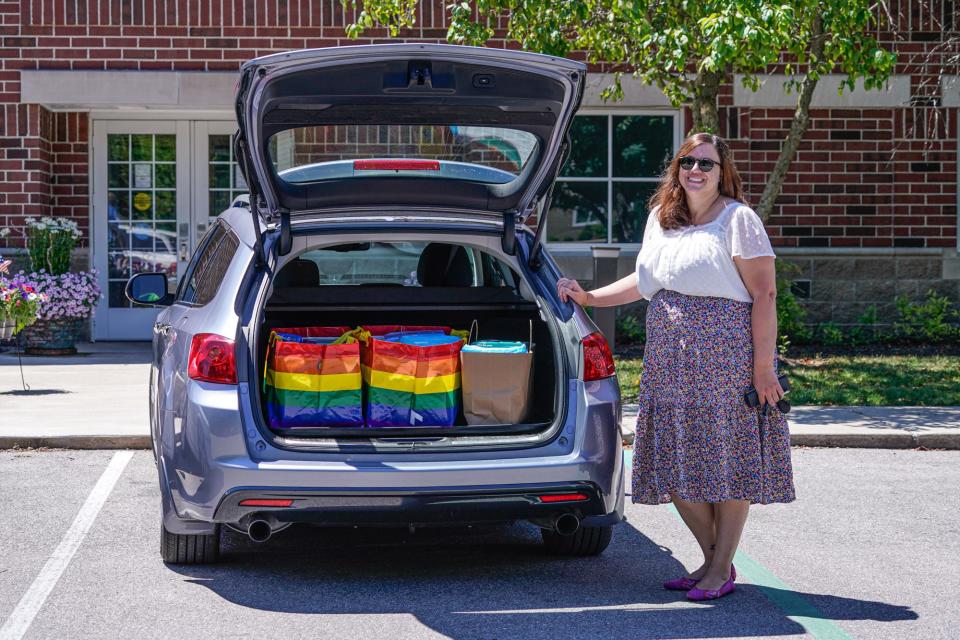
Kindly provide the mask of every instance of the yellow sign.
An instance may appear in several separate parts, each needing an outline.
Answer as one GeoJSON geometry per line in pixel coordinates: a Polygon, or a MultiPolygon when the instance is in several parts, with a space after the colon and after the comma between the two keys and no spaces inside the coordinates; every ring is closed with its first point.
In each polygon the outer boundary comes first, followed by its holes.
{"type": "Polygon", "coordinates": [[[148,193],[140,192],[134,195],[133,202],[134,207],[139,211],[146,211],[150,209],[151,205],[151,198],[148,193]]]}

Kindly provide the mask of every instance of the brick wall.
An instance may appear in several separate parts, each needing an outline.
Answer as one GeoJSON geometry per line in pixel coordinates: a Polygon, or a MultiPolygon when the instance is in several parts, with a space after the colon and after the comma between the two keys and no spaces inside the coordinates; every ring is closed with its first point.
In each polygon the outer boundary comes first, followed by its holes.
{"type": "Polygon", "coordinates": [[[38,106],[7,103],[0,106],[0,225],[17,227],[16,222],[25,217],[49,215],[50,211],[51,135],[52,131],[50,112],[38,106]]]}
{"type": "Polygon", "coordinates": [[[84,228],[84,239],[81,245],[85,244],[89,236],[87,227],[89,206],[88,188],[89,180],[89,158],[88,154],[89,134],[89,119],[86,113],[68,112],[51,113],[52,127],[51,141],[52,159],[51,177],[52,215],[59,217],[67,217],[81,222],[84,228]]]}
{"type": "MultiPolygon", "coordinates": [[[[956,191],[957,187],[957,110],[932,107],[908,107],[897,109],[813,109],[811,123],[790,170],[768,227],[775,245],[788,247],[877,248],[957,247],[956,191]]],[[[767,176],[773,168],[793,114],[790,109],[730,109],[726,111],[736,113],[737,125],[732,144],[751,200],[759,201],[767,176]]]]}

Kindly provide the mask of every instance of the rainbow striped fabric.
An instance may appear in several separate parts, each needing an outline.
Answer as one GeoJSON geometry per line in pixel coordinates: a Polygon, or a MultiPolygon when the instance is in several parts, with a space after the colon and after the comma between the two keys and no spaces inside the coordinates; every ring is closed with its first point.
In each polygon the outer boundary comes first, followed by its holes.
{"type": "Polygon", "coordinates": [[[367,389],[365,405],[367,427],[452,426],[456,421],[461,405],[460,389],[461,385],[459,353],[464,341],[457,335],[448,335],[451,329],[445,328],[439,333],[435,328],[417,327],[434,331],[401,332],[376,335],[384,327],[364,327],[365,332],[360,337],[362,343],[361,356],[363,379],[367,389]]]}
{"type": "Polygon", "coordinates": [[[354,340],[333,344],[334,340],[349,332],[349,327],[301,327],[286,329],[275,329],[270,335],[264,379],[264,390],[270,427],[276,429],[289,429],[319,427],[361,427],[364,423],[362,411],[362,380],[360,362],[360,345],[354,340]]]}

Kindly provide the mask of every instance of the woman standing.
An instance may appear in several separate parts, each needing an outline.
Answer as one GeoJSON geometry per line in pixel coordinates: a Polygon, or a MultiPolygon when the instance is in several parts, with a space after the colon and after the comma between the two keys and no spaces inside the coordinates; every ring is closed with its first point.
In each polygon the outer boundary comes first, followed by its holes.
{"type": "Polygon", "coordinates": [[[664,583],[666,589],[685,590],[692,600],[716,599],[733,591],[736,574],[732,562],[752,503],[791,502],[794,498],[788,426],[775,404],[784,394],[776,375],[776,287],[773,251],[759,216],[743,202],[741,182],[725,142],[717,136],[703,133],[689,136],[671,162],[654,197],[634,273],[610,285],[587,292],[574,280],[561,279],[558,284],[559,296],[585,306],[611,306],[650,299],[646,320],[647,336],[640,387],[633,484],[633,502],[647,504],[673,503],[699,544],[705,558],[701,566],[684,577],[664,583]],[[753,385],[764,409],[751,409],[745,404],[744,393],[753,385]]]}

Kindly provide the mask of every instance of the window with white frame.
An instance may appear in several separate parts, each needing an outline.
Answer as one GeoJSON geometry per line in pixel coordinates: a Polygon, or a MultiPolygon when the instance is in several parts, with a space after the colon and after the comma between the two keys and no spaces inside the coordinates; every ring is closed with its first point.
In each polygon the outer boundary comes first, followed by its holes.
{"type": "Polygon", "coordinates": [[[652,112],[627,114],[619,112],[603,114],[588,113],[576,116],[571,127],[571,152],[555,185],[546,231],[547,241],[553,243],[591,243],[635,244],[641,242],[647,216],[647,202],[658,186],[662,169],[675,153],[679,138],[679,118],[677,113],[652,112]]]}

